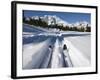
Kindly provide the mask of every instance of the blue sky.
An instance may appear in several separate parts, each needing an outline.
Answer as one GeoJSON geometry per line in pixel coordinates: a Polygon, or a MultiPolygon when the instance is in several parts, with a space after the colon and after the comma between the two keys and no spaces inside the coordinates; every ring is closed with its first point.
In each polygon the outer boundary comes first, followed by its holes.
{"type": "Polygon", "coordinates": [[[91,23],[91,14],[89,13],[81,13],[67,12],[57,12],[43,11],[35,11],[31,10],[33,11],[28,10],[24,10],[23,13],[25,17],[38,16],[51,15],[55,15],[68,22],[69,23],[73,23],[81,21],[85,21],[89,23],[91,23]]]}

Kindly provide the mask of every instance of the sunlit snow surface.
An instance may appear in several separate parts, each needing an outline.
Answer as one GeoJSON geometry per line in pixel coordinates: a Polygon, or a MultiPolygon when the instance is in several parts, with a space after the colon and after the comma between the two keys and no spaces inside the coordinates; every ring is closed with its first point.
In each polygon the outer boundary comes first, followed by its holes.
{"type": "Polygon", "coordinates": [[[38,27],[37,29],[37,27],[24,24],[23,27],[23,46],[22,57],[23,61],[22,68],[25,69],[33,69],[50,68],[55,68],[72,67],[85,67],[90,66],[91,56],[91,34],[88,32],[83,32],[67,31],[61,31],[54,29],[45,29],[38,27]],[[67,48],[68,49],[63,49],[64,44],[66,44],[67,48]]]}

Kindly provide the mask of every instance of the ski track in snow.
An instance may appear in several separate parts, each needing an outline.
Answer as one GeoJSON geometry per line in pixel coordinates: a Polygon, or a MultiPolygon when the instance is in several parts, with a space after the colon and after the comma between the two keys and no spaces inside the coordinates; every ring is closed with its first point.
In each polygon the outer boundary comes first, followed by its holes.
{"type": "Polygon", "coordinates": [[[52,54],[53,54],[52,59],[51,68],[54,68],[63,67],[63,63],[62,60],[63,62],[62,58],[63,59],[59,49],[59,43],[58,38],[55,43],[54,50],[52,54]]]}
{"type": "MultiPolygon", "coordinates": [[[[90,60],[88,59],[87,58],[82,52],[77,49],[79,48],[75,48],[77,47],[71,43],[71,42],[66,39],[68,38],[65,38],[64,41],[65,44],[67,45],[70,58],[71,58],[72,63],[74,67],[85,67],[83,66],[87,67],[85,66],[90,66],[90,60]]],[[[78,45],[78,43],[75,44],[78,45]]]]}
{"type": "MultiPolygon", "coordinates": [[[[25,39],[29,39],[27,38],[32,37],[32,40],[35,34],[35,37],[37,32],[38,34],[36,35],[41,36],[41,35],[50,36],[56,36],[56,37],[56,41],[52,42],[51,37],[43,41],[40,38],[41,42],[37,43],[33,42],[35,43],[30,42],[32,43],[24,44],[23,47],[23,69],[32,69],[39,68],[37,69],[42,68],[54,68],[71,67],[83,67],[90,66],[91,56],[90,52],[91,47],[90,47],[91,45],[90,36],[86,36],[91,34],[89,33],[84,33],[84,34],[81,32],[62,32],[59,34],[58,34],[54,31],[52,32],[54,33],[52,33],[46,29],[38,28],[40,27],[36,28],[34,25],[34,28],[35,30],[31,30],[31,28],[29,28],[30,32],[23,32],[23,36],[25,39]],[[63,50],[63,46],[65,43],[68,48],[68,50],[63,50]],[[67,35],[64,38],[62,37],[61,36],[63,35],[67,35]],[[48,47],[50,46],[48,45],[52,45],[52,49],[48,47]],[[61,35],[59,36],[56,35],[61,35]],[[33,33],[31,32],[33,31],[33,33]],[[87,49],[88,48],[90,49],[87,49]]],[[[25,27],[26,28],[28,28],[26,24],[25,27]]]]}
{"type": "Polygon", "coordinates": [[[64,38],[73,44],[73,46],[74,46],[81,52],[82,52],[85,57],[89,60],[91,59],[91,55],[90,57],[91,53],[91,40],[90,36],[80,36],[82,37],[79,36],[75,37],[70,37],[64,38]]]}
{"type": "Polygon", "coordinates": [[[47,49],[43,49],[47,47],[48,47],[48,43],[50,42],[50,39],[47,40],[38,44],[32,44],[34,43],[24,45],[23,48],[23,69],[27,69],[38,68],[40,63],[42,62],[40,61],[44,58],[46,50],[47,49]]]}

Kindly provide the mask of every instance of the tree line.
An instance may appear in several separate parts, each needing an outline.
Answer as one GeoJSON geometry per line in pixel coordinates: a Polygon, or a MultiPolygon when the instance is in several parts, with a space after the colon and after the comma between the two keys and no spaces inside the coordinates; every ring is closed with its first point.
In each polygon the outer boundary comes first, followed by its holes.
{"type": "Polygon", "coordinates": [[[69,26],[66,25],[65,27],[62,23],[61,25],[57,24],[56,25],[56,21],[55,24],[52,25],[52,22],[51,25],[47,25],[49,24],[45,21],[43,21],[39,16],[39,19],[36,19],[32,18],[34,19],[30,18],[27,20],[26,17],[23,17],[23,23],[33,25],[38,27],[49,28],[47,29],[52,28],[54,28],[65,31],[74,31],[87,32],[91,32],[91,28],[87,23],[86,27],[83,27],[80,23],[80,27],[76,26],[73,27],[69,26]]]}

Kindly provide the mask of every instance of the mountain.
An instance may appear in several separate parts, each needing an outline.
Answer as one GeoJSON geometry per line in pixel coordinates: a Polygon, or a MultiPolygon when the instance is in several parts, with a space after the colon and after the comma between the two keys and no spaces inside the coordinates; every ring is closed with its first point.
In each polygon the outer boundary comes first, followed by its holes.
{"type": "MultiPolygon", "coordinates": [[[[65,21],[59,17],[55,15],[46,15],[42,16],[35,16],[29,17],[32,19],[38,20],[41,19],[43,21],[47,22],[49,26],[50,25],[55,25],[55,24],[59,25],[63,25],[65,28],[66,26],[73,27],[80,27],[78,28],[82,27],[86,27],[87,25],[90,26],[92,24],[89,24],[89,23],[85,21],[81,21],[74,23],[69,23],[66,21],[65,21]]],[[[28,18],[25,19],[29,20],[29,18],[28,18]]]]}

